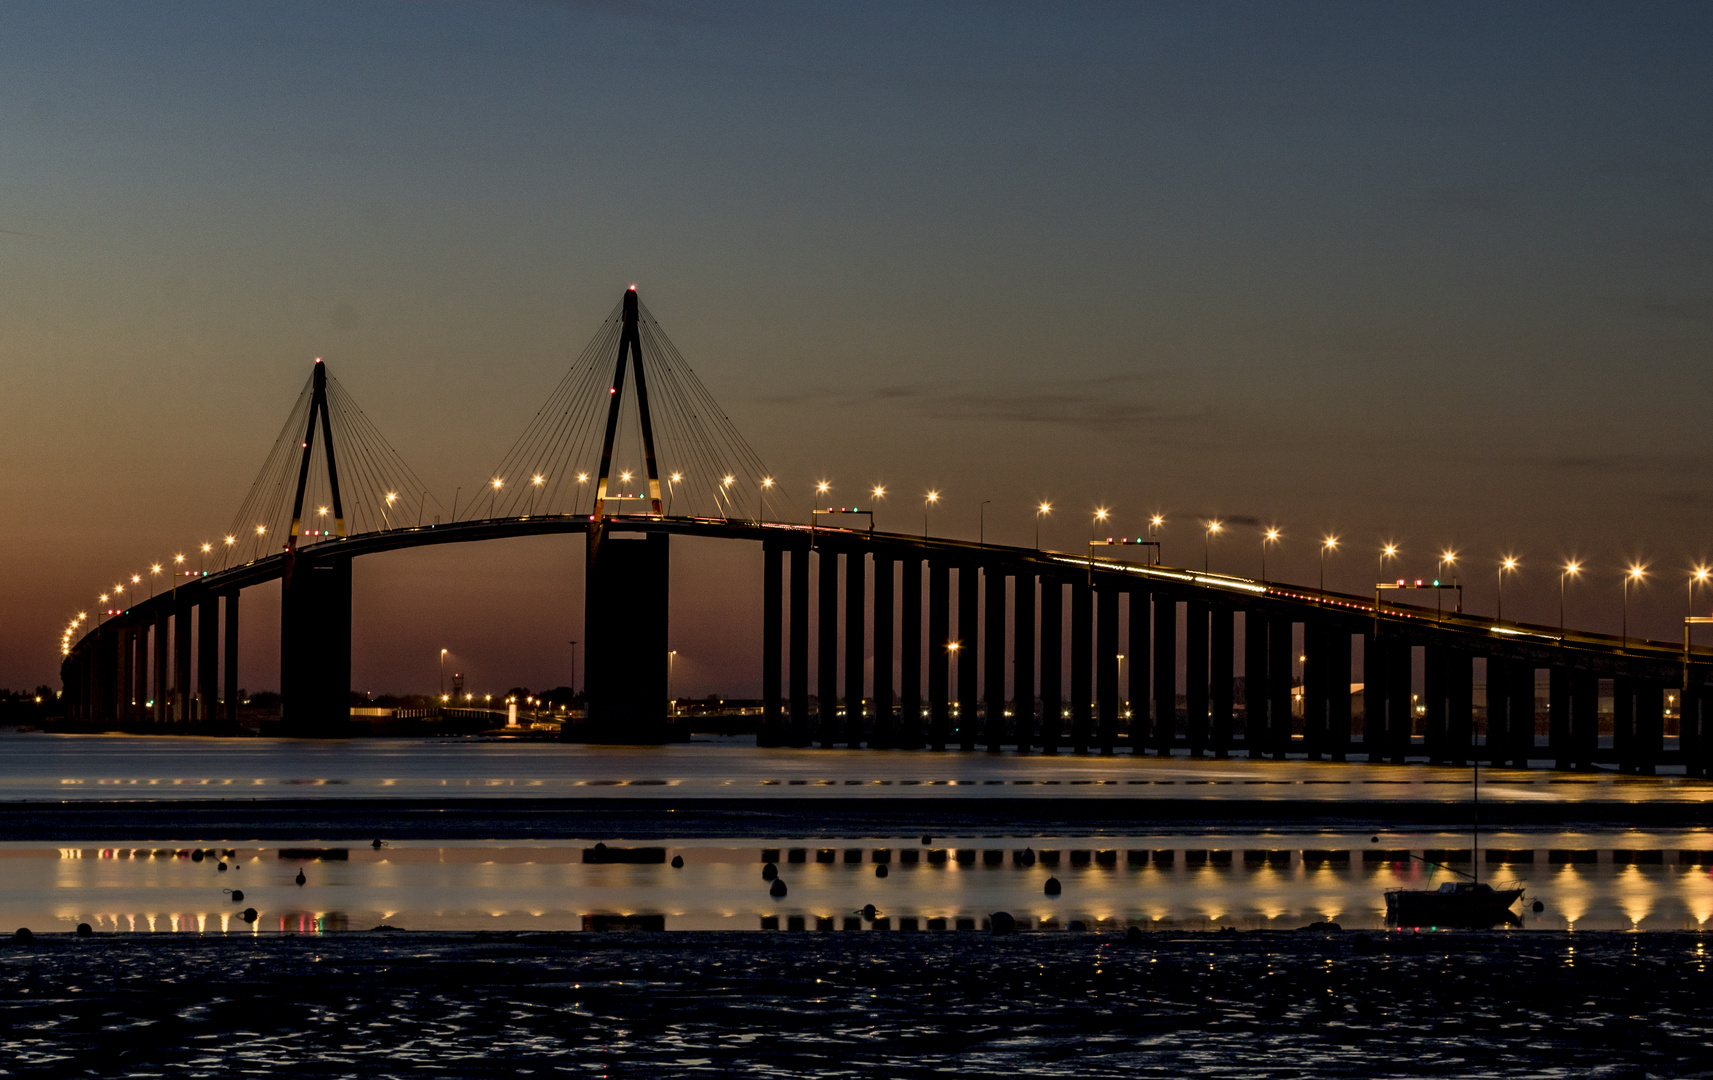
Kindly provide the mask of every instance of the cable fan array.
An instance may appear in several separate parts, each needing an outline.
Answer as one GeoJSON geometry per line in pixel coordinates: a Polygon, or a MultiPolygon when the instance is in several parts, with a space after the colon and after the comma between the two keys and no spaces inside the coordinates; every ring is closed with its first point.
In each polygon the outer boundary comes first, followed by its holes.
{"type": "MultiPolygon", "coordinates": [[[[607,513],[649,513],[648,483],[634,366],[627,373],[625,388],[611,384],[623,325],[621,300],[488,479],[487,499],[472,500],[470,515],[500,517],[591,513],[593,508],[611,393],[622,392],[619,425],[610,472],[607,513]]],[[[643,356],[642,379],[647,389],[664,510],[668,515],[749,520],[795,518],[801,515],[647,309],[639,302],[638,335],[643,356]]]]}
{"type": "MultiPolygon", "coordinates": [[[[327,375],[327,401],[347,534],[423,525],[424,514],[440,505],[337,380],[327,375]]],[[[283,550],[289,536],[293,503],[313,393],[313,376],[305,385],[226,536],[224,567],[283,550]]],[[[336,535],[335,512],[326,461],[327,448],[318,424],[313,441],[304,498],[299,547],[336,535]]]]}

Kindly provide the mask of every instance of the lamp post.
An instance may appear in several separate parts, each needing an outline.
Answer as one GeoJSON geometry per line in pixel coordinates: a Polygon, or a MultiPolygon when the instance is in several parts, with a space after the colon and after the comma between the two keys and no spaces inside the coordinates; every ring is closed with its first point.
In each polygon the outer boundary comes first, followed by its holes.
{"type": "Polygon", "coordinates": [[[1159,561],[1163,562],[1163,555],[1160,554],[1162,550],[1159,539],[1159,534],[1163,532],[1163,526],[1165,522],[1163,515],[1156,513],[1149,518],[1149,540],[1155,543],[1154,550],[1159,561]]]}
{"type": "Polygon", "coordinates": [[[1388,560],[1395,560],[1399,554],[1399,550],[1396,544],[1392,542],[1386,542],[1382,547],[1379,558],[1378,580],[1384,580],[1386,576],[1386,564],[1388,560]]]}
{"type": "Polygon", "coordinates": [[[938,490],[929,490],[926,495],[924,505],[924,521],[923,536],[924,540],[928,538],[929,520],[928,510],[939,501],[940,496],[938,490]]]}
{"type": "MultiPolygon", "coordinates": [[[[1438,564],[1439,572],[1443,575],[1444,571],[1454,566],[1457,554],[1454,550],[1448,549],[1442,552],[1438,564]]],[[[1442,622],[1443,616],[1442,590],[1438,588],[1436,583],[1436,622],[1442,622]]]]}
{"type": "Polygon", "coordinates": [[[1320,567],[1319,604],[1324,607],[1324,582],[1326,557],[1329,552],[1336,550],[1338,543],[1338,536],[1329,535],[1323,539],[1320,551],[1320,567]]]}
{"type": "Polygon", "coordinates": [[[579,487],[577,501],[574,505],[573,512],[576,513],[581,504],[581,499],[584,487],[587,485],[589,477],[587,472],[579,472],[577,475],[577,480],[579,487]]]}
{"type": "Polygon", "coordinates": [[[1633,581],[1639,586],[1645,575],[1645,565],[1632,563],[1627,569],[1622,582],[1622,611],[1621,615],[1622,637],[1622,649],[1627,650],[1628,646],[1627,625],[1627,596],[1629,585],[1633,581]]]}
{"type": "Polygon", "coordinates": [[[1561,646],[1565,633],[1565,607],[1566,579],[1577,575],[1580,570],[1580,565],[1575,559],[1567,562],[1561,570],[1560,581],[1561,586],[1560,611],[1560,640],[1561,646]]]}
{"type": "Polygon", "coordinates": [[[1266,562],[1268,545],[1277,543],[1281,537],[1281,531],[1275,526],[1266,528],[1263,534],[1261,545],[1261,579],[1264,583],[1267,579],[1266,562]]]}
{"type": "Polygon", "coordinates": [[[158,576],[162,569],[161,564],[153,564],[150,568],[151,580],[150,578],[151,590],[150,595],[151,601],[155,593],[158,576]]]}
{"type": "Polygon", "coordinates": [[[533,517],[535,512],[535,505],[538,494],[545,482],[545,477],[540,474],[534,474],[531,479],[530,517],[533,517]]]}
{"type": "Polygon", "coordinates": [[[212,550],[212,543],[205,542],[200,545],[199,560],[199,576],[206,576],[206,561],[208,556],[212,550]]]}
{"type": "Polygon", "coordinates": [[[989,499],[987,500],[981,500],[978,506],[978,547],[985,547],[985,506],[990,504],[993,500],[989,499]]]}
{"type": "Polygon", "coordinates": [[[1683,680],[1679,698],[1680,706],[1680,724],[1688,715],[1683,711],[1688,706],[1689,670],[1691,655],[1691,644],[1690,631],[1693,618],[1693,601],[1696,585],[1705,583],[1713,572],[1706,566],[1698,565],[1693,569],[1688,582],[1688,592],[1684,625],[1684,647],[1683,680]]]}
{"type": "Polygon", "coordinates": [[[1044,500],[1038,504],[1035,514],[1036,534],[1036,549],[1039,551],[1041,547],[1040,534],[1041,518],[1046,515],[1050,515],[1052,507],[1050,502],[1044,500]]]}
{"type": "Polygon", "coordinates": [[[1204,539],[1204,573],[1209,572],[1210,560],[1211,539],[1221,531],[1223,527],[1222,522],[1217,519],[1211,519],[1207,523],[1204,539]]]}
{"type": "Polygon", "coordinates": [[[767,518],[766,498],[767,494],[774,484],[773,478],[769,477],[764,477],[760,482],[760,500],[763,521],[767,518]]]}
{"type": "Polygon", "coordinates": [[[397,492],[390,491],[386,493],[381,511],[383,516],[383,529],[390,531],[390,517],[389,512],[395,503],[398,497],[397,492]]]}
{"type": "Polygon", "coordinates": [[[445,664],[448,652],[447,648],[442,648],[439,655],[440,671],[440,696],[444,701],[445,695],[445,664]]]}
{"type": "Polygon", "coordinates": [[[491,490],[490,505],[490,519],[494,518],[497,513],[497,495],[499,491],[503,486],[503,480],[500,478],[494,478],[490,483],[491,490]]]}
{"type": "MultiPolygon", "coordinates": [[[[871,495],[877,504],[884,499],[887,490],[885,486],[881,484],[877,484],[871,488],[871,495]]],[[[873,528],[873,514],[870,514],[871,532],[873,528]]]]}
{"type": "Polygon", "coordinates": [[[576,668],[576,651],[577,641],[572,640],[568,642],[571,648],[571,678],[570,687],[573,698],[576,694],[576,680],[575,676],[576,668]]]}
{"type": "Polygon", "coordinates": [[[1518,566],[1518,560],[1512,556],[1505,556],[1499,564],[1497,582],[1498,587],[1497,598],[1496,621],[1502,623],[1503,619],[1502,606],[1502,593],[1504,577],[1506,572],[1514,572],[1518,566]]]}
{"type": "Polygon", "coordinates": [[[677,650],[668,650],[668,657],[669,666],[668,675],[668,681],[669,715],[676,716],[676,706],[673,694],[673,680],[675,669],[675,661],[677,650]]]}

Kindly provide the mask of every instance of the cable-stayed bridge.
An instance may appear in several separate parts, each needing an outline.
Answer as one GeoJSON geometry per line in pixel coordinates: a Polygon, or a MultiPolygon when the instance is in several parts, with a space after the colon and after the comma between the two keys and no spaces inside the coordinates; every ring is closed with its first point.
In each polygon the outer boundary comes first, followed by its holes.
{"type": "Polygon", "coordinates": [[[829,524],[855,520],[838,508],[793,506],[631,288],[478,493],[440,506],[324,365],[318,362],[224,541],[203,551],[196,569],[173,567],[173,586],[146,599],[116,589],[96,622],[73,622],[61,645],[68,716],[160,730],[236,730],[240,596],[251,585],[281,581],[281,731],[304,737],[338,737],[349,730],[352,560],[404,548],[543,534],[578,534],[584,543],[587,721],[577,737],[640,744],[668,739],[669,543],[674,534],[761,544],[763,552],[763,744],[1043,751],[1458,762],[1650,771],[1680,762],[1692,776],[1713,770],[1713,652],[1683,645],[1496,620],[1394,601],[1402,590],[1364,596],[1096,555],[1150,548],[1093,544],[1085,554],[979,543],[829,524]],[[1476,697],[1476,660],[1485,662],[1484,701],[1476,697]],[[1537,676],[1546,670],[1546,708],[1537,708],[1537,676]]]}

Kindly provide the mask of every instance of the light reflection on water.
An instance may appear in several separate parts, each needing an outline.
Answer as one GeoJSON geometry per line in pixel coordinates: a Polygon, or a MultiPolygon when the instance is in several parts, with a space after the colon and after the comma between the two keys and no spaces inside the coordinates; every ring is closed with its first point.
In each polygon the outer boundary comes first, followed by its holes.
{"type": "MultiPolygon", "coordinates": [[[[1078,919],[1093,928],[1202,929],[1282,929],[1325,920],[1351,928],[1379,928],[1388,887],[1435,887],[1455,875],[1423,861],[1368,861],[1367,853],[1467,848],[1467,834],[1385,834],[1372,844],[1366,834],[1276,834],[941,838],[931,847],[895,838],[662,842],[666,858],[681,854],[685,864],[585,864],[586,842],[395,842],[379,850],[350,846],[341,860],[281,858],[281,848],[319,845],[198,844],[204,851],[230,852],[231,870],[220,872],[215,856],[196,863],[182,845],[96,847],[23,844],[0,848],[0,925],[64,931],[86,921],[99,931],[195,933],[316,932],[391,925],[414,930],[580,930],[585,915],[652,913],[677,930],[787,928],[876,929],[979,927],[987,914],[1004,909],[1033,929],[1065,928],[1078,919]],[[764,852],[773,851],[789,895],[775,901],[762,877],[764,852]],[[1043,895],[1050,874],[1063,882],[1062,896],[1043,895]],[[1033,866],[1018,865],[1016,854],[1026,848],[1039,856],[1033,866]],[[876,852],[886,852],[888,877],[876,878],[876,852]],[[253,927],[238,916],[246,906],[261,913],[253,927]],[[875,922],[858,914],[870,902],[878,908],[875,922]],[[1047,852],[1059,852],[1059,865],[1046,865],[1047,852]]],[[[1482,842],[1513,859],[1532,851],[1534,862],[1482,863],[1484,880],[1520,882],[1545,910],[1524,913],[1524,928],[1601,930],[1704,929],[1713,910],[1713,867],[1681,861],[1680,855],[1713,849],[1713,835],[1703,832],[1497,833],[1482,842]],[[1595,852],[1595,862],[1552,862],[1553,852],[1595,852]]]]}

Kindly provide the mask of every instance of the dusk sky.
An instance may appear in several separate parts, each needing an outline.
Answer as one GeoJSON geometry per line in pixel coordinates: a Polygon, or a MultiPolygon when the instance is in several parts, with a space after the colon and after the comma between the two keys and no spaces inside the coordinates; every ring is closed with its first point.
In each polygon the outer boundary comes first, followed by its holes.
{"type": "MultiPolygon", "coordinates": [[[[880,528],[920,529],[923,491],[943,491],[933,530],[973,539],[983,499],[989,540],[1032,544],[1036,501],[1053,501],[1042,541],[1076,551],[1099,504],[1126,533],[1163,512],[1167,561],[1201,565],[1206,517],[1233,523],[1210,555],[1215,570],[1259,572],[1258,522],[1285,530],[1270,576],[1313,583],[1320,537],[1341,536],[1328,587],[1371,590],[1381,540],[1403,546],[1402,572],[1429,575],[1442,548],[1460,552],[1471,610],[1491,613],[1498,556],[1522,560],[1504,595],[1506,616],[1557,623],[1559,564],[1574,553],[1588,568],[1568,596],[1572,624],[1617,632],[1621,567],[1640,559],[1652,574],[1630,606],[1631,633],[1679,639],[1689,566],[1713,556],[1713,8],[1705,4],[608,4],[607,3],[7,4],[0,12],[0,646],[0,686],[58,685],[59,630],[117,580],[225,533],[318,355],[443,503],[479,488],[631,283],[799,506],[823,476],[848,500],[883,481],[880,528]]],[[[566,537],[389,554],[357,562],[355,686],[384,692],[433,689],[439,648],[450,647],[478,690],[568,682],[568,639],[582,639],[580,541],[566,537]]],[[[760,554],[747,546],[675,543],[673,630],[678,694],[758,692],[760,554]]],[[[246,595],[242,679],[250,689],[277,687],[277,586],[246,595]]]]}

